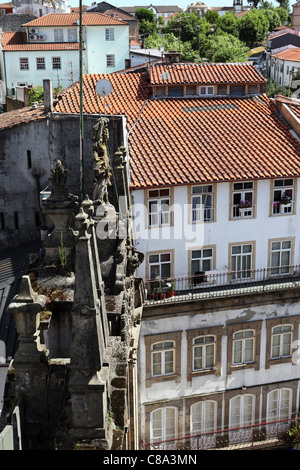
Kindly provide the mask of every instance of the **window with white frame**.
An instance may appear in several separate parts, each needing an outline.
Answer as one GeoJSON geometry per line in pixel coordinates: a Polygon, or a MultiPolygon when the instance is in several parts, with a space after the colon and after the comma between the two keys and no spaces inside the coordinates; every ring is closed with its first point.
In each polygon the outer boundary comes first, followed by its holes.
{"type": "Polygon", "coordinates": [[[152,375],[153,377],[165,375],[169,375],[174,373],[174,368],[175,346],[175,341],[163,341],[162,342],[154,343],[152,346],[151,358],[152,360],[152,375]]]}
{"type": "Polygon", "coordinates": [[[68,42],[76,42],[77,37],[76,34],[76,29],[69,29],[67,30],[68,32],[68,42]]]}
{"type": "Polygon", "coordinates": [[[294,180],[291,178],[286,179],[274,180],[273,185],[273,201],[272,214],[287,214],[293,212],[293,204],[292,204],[294,196],[294,180]]]}
{"type": "Polygon", "coordinates": [[[292,340],[293,327],[289,324],[284,324],[286,325],[281,325],[273,327],[272,330],[271,354],[271,359],[277,359],[291,356],[292,340]]]}
{"type": "Polygon", "coordinates": [[[150,440],[153,444],[158,441],[163,441],[176,438],[178,430],[177,429],[177,408],[173,407],[165,407],[152,411],[150,414],[150,440]]]}
{"type": "Polygon", "coordinates": [[[154,279],[158,278],[163,279],[171,277],[171,253],[169,252],[150,254],[148,258],[150,279],[154,279]]]}
{"type": "Polygon", "coordinates": [[[193,370],[195,371],[200,370],[204,370],[213,368],[215,364],[215,348],[216,340],[215,336],[211,335],[206,335],[204,336],[197,337],[193,339],[193,370]]]}
{"type": "Polygon", "coordinates": [[[244,245],[235,245],[231,246],[231,273],[232,279],[242,279],[251,277],[253,248],[252,244],[246,244],[244,245]]]}
{"type": "Polygon", "coordinates": [[[216,430],[217,416],[217,402],[212,400],[208,400],[196,403],[191,406],[190,429],[191,434],[200,434],[205,433],[212,432],[216,430]]]}
{"type": "Polygon", "coordinates": [[[106,63],[107,67],[115,67],[115,54],[107,54],[106,57],[106,63]]]}
{"type": "Polygon", "coordinates": [[[247,217],[253,217],[254,191],[254,184],[253,180],[248,182],[239,182],[233,183],[232,194],[232,218],[247,217]]]}
{"type": "Polygon", "coordinates": [[[59,57],[52,57],[52,69],[61,69],[61,58],[59,57]]]}
{"type": "Polygon", "coordinates": [[[36,66],[37,70],[45,70],[46,66],[45,65],[45,58],[43,57],[39,57],[37,58],[36,59],[36,66]]]}
{"type": "MultiPolygon", "coordinates": [[[[237,428],[245,426],[250,426],[254,424],[255,410],[255,396],[250,394],[245,394],[243,395],[239,395],[235,397],[230,400],[230,410],[229,414],[230,418],[230,425],[229,423],[230,428],[237,428]]],[[[250,430],[251,434],[253,432],[250,430]]]]}
{"type": "Polygon", "coordinates": [[[213,220],[213,185],[202,185],[200,186],[193,186],[191,190],[192,217],[192,223],[196,222],[211,221],[213,220]]]}
{"type": "Polygon", "coordinates": [[[210,96],[214,95],[214,86],[200,86],[199,89],[199,93],[201,96],[204,95],[210,95],[210,96]]]}
{"type": "Polygon", "coordinates": [[[54,42],[63,42],[63,29],[54,29],[54,42]]]}
{"type": "Polygon", "coordinates": [[[255,331],[250,329],[238,331],[233,334],[233,364],[235,365],[247,363],[254,361],[254,345],[255,331]]]}
{"type": "Polygon", "coordinates": [[[213,269],[213,248],[205,248],[197,250],[192,250],[191,253],[191,275],[194,276],[199,273],[210,271],[213,269]]]}
{"type": "Polygon", "coordinates": [[[277,389],[272,391],[268,393],[267,398],[267,421],[270,422],[282,420],[291,418],[292,398],[292,390],[287,388],[283,388],[281,389],[277,389]]]}
{"type": "Polygon", "coordinates": [[[167,225],[170,225],[170,188],[163,188],[165,189],[149,190],[148,193],[148,223],[149,227],[155,227],[167,225]]]}
{"type": "Polygon", "coordinates": [[[20,58],[19,61],[20,66],[20,70],[29,70],[29,59],[27,58],[20,58]]]}
{"type": "Polygon", "coordinates": [[[271,241],[271,268],[270,273],[271,275],[288,274],[290,273],[291,258],[292,246],[292,242],[289,240],[283,240],[279,241],[271,241]]]}
{"type": "Polygon", "coordinates": [[[114,39],[114,28],[106,28],[105,31],[105,40],[108,41],[113,41],[114,39]]]}

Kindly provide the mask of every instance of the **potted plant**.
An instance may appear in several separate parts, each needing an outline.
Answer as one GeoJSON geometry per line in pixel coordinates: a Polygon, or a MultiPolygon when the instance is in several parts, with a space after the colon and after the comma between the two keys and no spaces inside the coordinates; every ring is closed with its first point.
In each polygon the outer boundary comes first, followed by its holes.
{"type": "Polygon", "coordinates": [[[252,202],[251,202],[247,200],[243,201],[241,200],[239,204],[238,205],[239,212],[242,217],[244,217],[245,213],[250,211],[249,210],[252,208],[252,202]]]}
{"type": "Polygon", "coordinates": [[[286,194],[286,192],[284,192],[280,200],[280,212],[283,214],[287,212],[289,211],[287,209],[291,207],[291,197],[286,194]]]}
{"type": "Polygon", "coordinates": [[[175,280],[170,280],[172,281],[167,283],[168,289],[168,295],[169,297],[173,297],[175,294],[175,280]]]}
{"type": "Polygon", "coordinates": [[[151,288],[150,297],[152,300],[156,300],[157,298],[157,292],[156,288],[152,289],[151,288]]]}
{"type": "Polygon", "coordinates": [[[162,286],[160,283],[159,291],[160,295],[160,299],[162,300],[166,298],[166,294],[163,290],[162,286]]]}

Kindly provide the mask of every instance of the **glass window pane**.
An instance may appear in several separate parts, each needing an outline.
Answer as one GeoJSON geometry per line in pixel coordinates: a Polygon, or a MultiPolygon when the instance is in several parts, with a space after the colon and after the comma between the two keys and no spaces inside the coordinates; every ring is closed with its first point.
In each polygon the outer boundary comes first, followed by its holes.
{"type": "Polygon", "coordinates": [[[161,262],[169,262],[170,260],[170,253],[162,253],[161,256],[161,262]]]}
{"type": "Polygon", "coordinates": [[[241,246],[232,246],[232,254],[240,254],[241,252],[241,246]]]}
{"type": "Polygon", "coordinates": [[[201,250],[193,250],[192,253],[192,257],[193,259],[197,258],[201,258],[201,250]]]}
{"type": "Polygon", "coordinates": [[[282,248],[285,249],[290,249],[291,247],[291,241],[283,241],[282,244],[282,248]]]}
{"type": "Polygon", "coordinates": [[[171,274],[170,269],[170,264],[165,263],[167,264],[162,264],[161,267],[161,276],[162,278],[166,278],[170,277],[171,274]]]}

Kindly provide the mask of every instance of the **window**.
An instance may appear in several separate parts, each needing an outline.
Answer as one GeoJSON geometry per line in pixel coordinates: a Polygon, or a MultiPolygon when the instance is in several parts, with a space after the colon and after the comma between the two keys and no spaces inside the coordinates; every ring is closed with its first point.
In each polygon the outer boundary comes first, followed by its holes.
{"type": "MultiPolygon", "coordinates": [[[[230,418],[229,428],[238,428],[245,426],[250,426],[254,424],[255,402],[255,395],[246,394],[244,395],[239,395],[235,397],[230,400],[230,410],[229,414],[230,418]]],[[[240,431],[239,429],[236,430],[232,429],[230,432],[230,440],[234,440],[235,436],[238,436],[240,431]]],[[[249,436],[252,436],[252,430],[250,427],[249,430],[243,429],[243,436],[248,437],[244,435],[249,433],[249,436]]]]}
{"type": "Polygon", "coordinates": [[[31,153],[31,151],[30,150],[27,150],[27,166],[29,170],[32,166],[31,153]]]}
{"type": "Polygon", "coordinates": [[[192,222],[213,221],[213,185],[207,185],[205,186],[193,186],[192,189],[191,203],[192,205],[192,222]]]}
{"type": "Polygon", "coordinates": [[[214,87],[212,86],[200,86],[199,93],[201,95],[214,95],[214,87]]]}
{"type": "Polygon", "coordinates": [[[255,334],[254,330],[244,330],[234,333],[233,338],[233,364],[240,364],[252,362],[254,361],[254,340],[255,334]]]}
{"type": "Polygon", "coordinates": [[[20,58],[20,70],[29,70],[29,59],[27,58],[20,58]]]}
{"type": "Polygon", "coordinates": [[[74,29],[68,29],[68,42],[76,42],[76,30],[74,29]]]}
{"type": "Polygon", "coordinates": [[[114,28],[106,28],[105,31],[105,40],[108,41],[113,41],[114,39],[114,28]]]}
{"type": "Polygon", "coordinates": [[[113,54],[107,54],[106,57],[106,61],[107,67],[115,67],[115,55],[113,54]]]}
{"type": "Polygon", "coordinates": [[[170,225],[170,191],[167,187],[167,189],[149,190],[148,193],[148,221],[149,227],[162,226],[166,225],[170,225]]]}
{"type": "Polygon", "coordinates": [[[15,229],[19,229],[19,217],[17,212],[14,212],[14,223],[15,229]]]}
{"type": "Polygon", "coordinates": [[[59,57],[52,57],[52,69],[61,69],[61,58],[59,57]]]}
{"type": "Polygon", "coordinates": [[[168,96],[171,97],[183,97],[184,91],[183,86],[169,86],[168,89],[168,96]]]}
{"type": "Polygon", "coordinates": [[[207,335],[208,336],[203,336],[194,338],[193,343],[193,370],[201,370],[210,369],[214,367],[215,363],[215,336],[211,336],[207,335]]]}
{"type": "Polygon", "coordinates": [[[293,390],[285,388],[281,389],[277,389],[272,391],[268,393],[267,398],[267,422],[282,420],[291,418],[292,391],[293,390]]]}
{"type": "Polygon", "coordinates": [[[208,400],[206,401],[198,402],[191,406],[191,425],[190,423],[191,429],[190,428],[191,434],[199,434],[208,432],[212,432],[216,429],[217,407],[217,401],[208,400]]]}
{"type": "Polygon", "coordinates": [[[244,245],[235,245],[231,246],[231,273],[232,279],[242,279],[251,277],[252,273],[251,274],[252,266],[252,258],[253,248],[252,244],[246,244],[244,245]]]}
{"type": "Polygon", "coordinates": [[[204,249],[196,250],[192,250],[191,253],[191,275],[194,276],[195,274],[202,273],[207,271],[211,271],[213,268],[213,249],[211,248],[202,248],[204,249]]]}
{"type": "Polygon", "coordinates": [[[149,269],[150,279],[154,279],[158,277],[161,279],[168,278],[172,277],[171,276],[171,253],[159,253],[155,254],[150,254],[148,260],[149,258],[149,269]]]}
{"type": "Polygon", "coordinates": [[[0,230],[5,230],[5,220],[4,213],[1,212],[0,215],[0,230]]]}
{"type": "Polygon", "coordinates": [[[232,218],[247,217],[253,217],[254,189],[254,182],[238,182],[233,184],[232,199],[232,218]]]}
{"type": "Polygon", "coordinates": [[[174,373],[175,342],[173,341],[162,341],[164,342],[159,342],[152,345],[152,376],[156,376],[172,374],[174,373]]]}
{"type": "Polygon", "coordinates": [[[37,70],[45,70],[46,66],[45,68],[45,58],[36,58],[36,66],[37,70]]]}
{"type": "Polygon", "coordinates": [[[272,214],[287,214],[293,212],[292,208],[292,204],[294,196],[294,179],[282,179],[280,180],[274,180],[273,187],[273,201],[272,214]]]}
{"type": "Polygon", "coordinates": [[[151,412],[150,415],[150,439],[152,443],[159,441],[170,439],[173,439],[177,437],[177,408],[173,407],[164,407],[151,412]]]}
{"type": "Polygon", "coordinates": [[[63,42],[63,29],[54,29],[54,42],[63,42]]]}
{"type": "Polygon", "coordinates": [[[291,258],[292,242],[289,240],[285,240],[281,241],[271,241],[271,275],[288,274],[290,273],[291,258]]]}
{"type": "Polygon", "coordinates": [[[271,359],[277,359],[283,357],[287,357],[291,356],[292,336],[293,329],[292,325],[282,325],[276,326],[272,328],[271,359]]]}

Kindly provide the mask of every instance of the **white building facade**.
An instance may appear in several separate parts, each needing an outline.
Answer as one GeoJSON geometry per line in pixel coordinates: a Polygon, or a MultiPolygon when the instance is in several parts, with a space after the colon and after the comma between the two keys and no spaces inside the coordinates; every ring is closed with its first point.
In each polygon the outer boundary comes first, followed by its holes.
{"type": "MultiPolygon", "coordinates": [[[[1,48],[4,73],[8,95],[13,96],[13,92],[17,86],[41,86],[44,78],[51,79],[55,88],[59,86],[65,88],[78,80],[79,76],[79,15],[75,13],[68,14],[49,14],[23,25],[27,32],[26,37],[21,33],[2,33],[1,48]]],[[[83,58],[83,73],[108,73],[125,68],[125,60],[129,58],[129,28],[127,23],[112,18],[99,13],[84,13],[82,22],[83,58]]]]}

